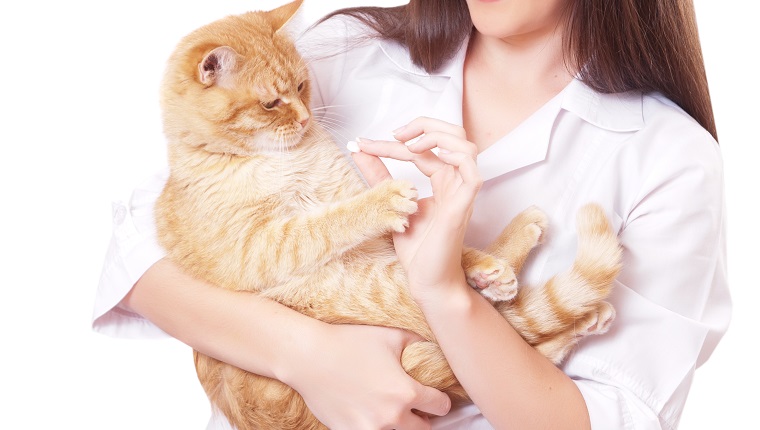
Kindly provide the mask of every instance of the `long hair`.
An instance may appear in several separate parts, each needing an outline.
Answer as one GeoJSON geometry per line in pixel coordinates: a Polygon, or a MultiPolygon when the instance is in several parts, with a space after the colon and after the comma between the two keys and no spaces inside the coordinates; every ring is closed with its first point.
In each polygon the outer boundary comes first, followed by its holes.
{"type": "MultiPolygon", "coordinates": [[[[637,90],[645,93],[660,92],[681,107],[717,140],[717,135],[692,0],[569,0],[565,10],[566,30],[564,34],[565,62],[569,70],[594,90],[604,93],[613,93],[637,90]]],[[[414,63],[431,73],[451,59],[473,28],[465,0],[410,0],[408,4],[389,8],[361,7],[338,10],[326,16],[323,20],[339,15],[346,15],[361,21],[382,38],[393,40],[406,46],[414,63]]]]}

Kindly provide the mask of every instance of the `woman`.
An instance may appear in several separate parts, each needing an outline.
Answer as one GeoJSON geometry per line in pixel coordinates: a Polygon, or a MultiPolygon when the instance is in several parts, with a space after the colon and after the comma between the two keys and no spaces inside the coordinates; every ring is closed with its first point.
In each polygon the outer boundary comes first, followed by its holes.
{"type": "Polygon", "coordinates": [[[150,205],[162,187],[160,179],[139,195],[121,226],[101,284],[94,327],[107,333],[168,333],[198,350],[255,373],[277,378],[299,391],[319,419],[333,429],[637,428],[644,429],[675,428],[695,369],[707,359],[727,327],[731,307],[725,283],[721,164],[691,4],[684,0],[640,2],[597,0],[445,1],[421,0],[393,10],[366,9],[342,13],[319,26],[308,39],[324,41],[321,31],[342,33],[341,53],[312,61],[317,111],[340,137],[362,136],[354,159],[371,185],[389,176],[414,180],[423,195],[434,195],[424,201],[408,232],[395,238],[397,251],[408,272],[412,292],[424,312],[455,372],[476,404],[450,411],[447,397],[410,379],[397,364],[401,349],[416,338],[406,332],[375,327],[330,326],[253,296],[222,290],[190,278],[164,259],[150,232],[150,205]],[[619,314],[609,334],[584,340],[559,370],[527,345],[492,308],[466,285],[457,260],[463,241],[474,246],[486,245],[514,215],[532,204],[541,207],[551,219],[546,240],[526,264],[520,282],[527,288],[568,267],[574,257],[574,214],[579,206],[594,200],[606,209],[624,247],[624,266],[611,299],[619,314]],[[400,142],[426,135],[408,149],[400,142]],[[413,410],[441,416],[428,421],[413,410]],[[438,146],[440,159],[426,152],[438,146]],[[380,36],[353,43],[377,31],[380,36]],[[383,166],[374,156],[390,157],[383,166]]]}

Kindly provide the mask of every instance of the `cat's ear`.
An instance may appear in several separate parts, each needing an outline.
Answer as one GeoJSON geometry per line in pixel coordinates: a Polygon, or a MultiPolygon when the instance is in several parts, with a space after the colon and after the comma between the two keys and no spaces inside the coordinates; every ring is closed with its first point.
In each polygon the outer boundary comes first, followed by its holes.
{"type": "Polygon", "coordinates": [[[199,79],[204,85],[212,85],[225,86],[231,84],[231,77],[236,67],[238,54],[231,48],[227,46],[222,46],[214,49],[206,54],[203,59],[198,65],[199,79]]]}
{"type": "Polygon", "coordinates": [[[295,15],[302,4],[304,0],[295,0],[270,11],[266,12],[269,21],[274,31],[276,32],[283,28],[295,15]]]}

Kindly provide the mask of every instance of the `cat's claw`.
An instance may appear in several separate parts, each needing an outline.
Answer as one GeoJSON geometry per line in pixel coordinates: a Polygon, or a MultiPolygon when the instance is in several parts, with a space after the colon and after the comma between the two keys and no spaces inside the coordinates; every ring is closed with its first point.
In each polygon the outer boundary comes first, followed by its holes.
{"type": "Polygon", "coordinates": [[[417,211],[418,205],[416,201],[418,193],[411,182],[398,180],[390,180],[378,185],[378,191],[383,195],[381,203],[385,208],[388,225],[392,231],[399,232],[404,232],[408,226],[408,217],[417,211]]]}

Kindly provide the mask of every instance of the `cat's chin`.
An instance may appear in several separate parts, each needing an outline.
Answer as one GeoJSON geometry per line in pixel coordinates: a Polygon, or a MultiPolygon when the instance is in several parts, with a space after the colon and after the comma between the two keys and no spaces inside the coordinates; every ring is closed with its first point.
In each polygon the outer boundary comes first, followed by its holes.
{"type": "Polygon", "coordinates": [[[253,152],[278,152],[289,150],[295,148],[302,142],[306,129],[303,129],[299,131],[285,136],[272,134],[264,136],[254,136],[248,141],[246,146],[253,152]]]}

